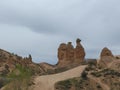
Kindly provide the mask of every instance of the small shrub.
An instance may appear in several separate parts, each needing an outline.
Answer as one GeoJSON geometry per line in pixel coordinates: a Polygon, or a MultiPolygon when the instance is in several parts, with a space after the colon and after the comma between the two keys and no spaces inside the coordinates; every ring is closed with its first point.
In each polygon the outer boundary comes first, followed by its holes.
{"type": "Polygon", "coordinates": [[[49,69],[47,70],[47,74],[54,74],[55,72],[55,70],[49,69]]]}
{"type": "Polygon", "coordinates": [[[93,72],[90,74],[96,77],[98,77],[102,76],[102,74],[98,72],[93,72]]]}
{"type": "Polygon", "coordinates": [[[71,84],[70,80],[64,80],[66,81],[62,81],[57,84],[63,87],[60,87],[64,90],[69,90],[70,89],[72,84],[71,84]]]}
{"type": "Polygon", "coordinates": [[[83,71],[81,75],[81,76],[83,79],[87,79],[87,75],[88,73],[84,71],[83,71]]]}
{"type": "Polygon", "coordinates": [[[14,71],[10,73],[7,77],[8,78],[12,79],[11,80],[7,86],[6,86],[5,90],[10,90],[8,89],[12,88],[12,90],[28,90],[29,83],[31,82],[30,79],[31,81],[32,71],[32,70],[28,68],[26,68],[18,64],[18,66],[17,64],[15,70],[12,70],[14,71]]]}
{"type": "Polygon", "coordinates": [[[102,88],[98,83],[97,88],[102,88]]]}
{"type": "Polygon", "coordinates": [[[1,88],[5,85],[9,83],[10,79],[4,77],[0,77],[0,88],[1,88]]]}

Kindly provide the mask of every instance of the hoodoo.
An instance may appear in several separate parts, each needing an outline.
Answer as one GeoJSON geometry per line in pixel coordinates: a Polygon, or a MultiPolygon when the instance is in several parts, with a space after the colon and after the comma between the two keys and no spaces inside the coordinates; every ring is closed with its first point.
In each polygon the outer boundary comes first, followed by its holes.
{"type": "Polygon", "coordinates": [[[68,44],[63,43],[61,44],[60,45],[58,49],[58,58],[59,62],[58,60],[58,66],[62,66],[60,67],[68,65],[75,63],[82,63],[84,60],[85,56],[85,52],[83,47],[80,42],[82,41],[79,39],[77,39],[76,42],[76,47],[74,48],[72,44],[72,42],[68,42],[68,44]]]}
{"type": "Polygon", "coordinates": [[[104,49],[103,47],[101,54],[100,55],[99,66],[105,68],[109,67],[109,65],[112,61],[113,63],[114,58],[115,59],[111,51],[112,50],[109,50],[106,46],[104,49]]]}

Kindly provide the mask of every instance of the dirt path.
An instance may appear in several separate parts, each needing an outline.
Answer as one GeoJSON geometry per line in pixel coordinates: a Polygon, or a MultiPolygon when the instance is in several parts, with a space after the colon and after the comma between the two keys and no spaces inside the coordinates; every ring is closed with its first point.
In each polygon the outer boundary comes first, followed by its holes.
{"type": "Polygon", "coordinates": [[[54,86],[56,82],[68,79],[76,77],[79,77],[83,71],[85,69],[86,65],[82,66],[79,66],[73,69],[69,70],[68,71],[57,74],[50,75],[40,76],[36,77],[35,80],[35,85],[34,85],[32,90],[54,90],[54,86]]]}
{"type": "Polygon", "coordinates": [[[89,78],[100,84],[100,85],[103,89],[104,90],[110,90],[110,87],[104,83],[103,84],[99,78],[96,78],[90,75],[88,75],[89,78]]]}

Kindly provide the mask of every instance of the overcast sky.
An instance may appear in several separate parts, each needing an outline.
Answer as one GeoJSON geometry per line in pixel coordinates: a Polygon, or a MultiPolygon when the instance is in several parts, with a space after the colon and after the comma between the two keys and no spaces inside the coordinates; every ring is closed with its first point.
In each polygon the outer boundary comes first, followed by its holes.
{"type": "Polygon", "coordinates": [[[103,47],[107,47],[112,50],[114,54],[120,54],[120,4],[120,0],[0,0],[0,48],[4,49],[22,56],[27,56],[28,54],[32,54],[34,62],[45,62],[52,63],[52,64],[57,62],[57,50],[59,46],[59,44],[63,42],[67,43],[68,41],[72,41],[74,46],[75,46],[75,42],[76,38],[78,38],[82,39],[82,44],[84,47],[87,53],[86,58],[99,58],[100,52],[103,47]]]}

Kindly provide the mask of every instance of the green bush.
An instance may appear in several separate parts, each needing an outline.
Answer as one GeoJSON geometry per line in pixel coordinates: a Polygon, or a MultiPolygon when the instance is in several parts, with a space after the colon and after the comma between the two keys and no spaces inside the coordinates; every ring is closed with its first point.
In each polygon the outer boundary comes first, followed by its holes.
{"type": "Polygon", "coordinates": [[[32,70],[28,68],[26,68],[18,64],[17,64],[15,69],[7,76],[10,78],[14,78],[12,79],[16,78],[14,79],[21,78],[30,78],[28,77],[32,76],[32,70]]]}

